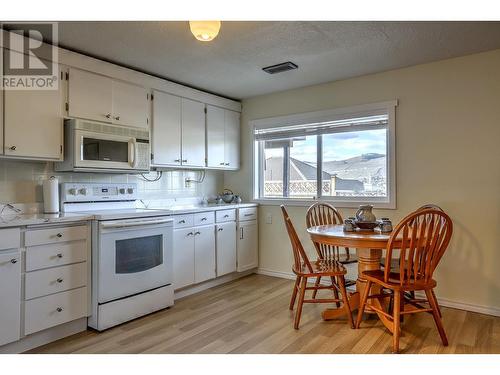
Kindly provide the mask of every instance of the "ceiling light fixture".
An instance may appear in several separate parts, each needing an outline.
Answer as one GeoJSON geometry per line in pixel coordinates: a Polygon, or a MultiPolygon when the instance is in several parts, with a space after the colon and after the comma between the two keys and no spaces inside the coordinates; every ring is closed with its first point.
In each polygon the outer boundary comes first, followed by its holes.
{"type": "Polygon", "coordinates": [[[220,29],[221,23],[220,21],[189,21],[190,29],[193,34],[197,40],[205,42],[214,40],[218,34],[220,29]]]}

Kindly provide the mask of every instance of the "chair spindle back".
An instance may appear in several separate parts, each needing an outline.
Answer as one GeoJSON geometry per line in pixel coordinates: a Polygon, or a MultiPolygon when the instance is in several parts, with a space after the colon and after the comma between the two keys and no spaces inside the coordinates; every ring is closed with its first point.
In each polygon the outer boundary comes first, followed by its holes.
{"type": "MultiPolygon", "coordinates": [[[[335,207],[329,204],[317,202],[308,208],[306,215],[306,225],[308,229],[314,226],[336,224],[343,224],[343,220],[342,217],[335,207]]],[[[318,258],[326,260],[339,260],[340,256],[339,247],[323,244],[315,243],[314,244],[317,252],[318,258]]],[[[349,255],[349,249],[346,248],[347,257],[349,255]]]]}
{"type": "Polygon", "coordinates": [[[432,277],[434,271],[447,248],[450,241],[453,229],[453,225],[451,220],[448,215],[441,210],[432,208],[418,210],[410,214],[401,221],[396,227],[392,233],[387,246],[387,253],[384,276],[385,282],[389,281],[391,269],[391,261],[393,250],[400,249],[399,263],[400,284],[410,284],[419,282],[419,281],[427,283],[432,277]]]}
{"type": "Polygon", "coordinates": [[[292,222],[284,205],[280,205],[283,215],[285,224],[290,240],[294,257],[294,268],[299,271],[302,267],[302,263],[306,266],[309,272],[312,273],[313,269],[311,264],[303,247],[294,227],[292,222]]]}

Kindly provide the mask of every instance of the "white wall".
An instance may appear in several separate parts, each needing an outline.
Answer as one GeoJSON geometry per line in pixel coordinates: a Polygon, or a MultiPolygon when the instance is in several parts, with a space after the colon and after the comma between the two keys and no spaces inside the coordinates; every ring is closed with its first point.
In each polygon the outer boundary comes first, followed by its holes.
{"type": "MultiPolygon", "coordinates": [[[[118,183],[129,182],[137,183],[140,198],[149,199],[159,199],[202,196],[212,197],[222,190],[223,172],[207,171],[205,181],[201,184],[192,183],[190,187],[185,186],[185,178],[199,179],[199,172],[187,171],[164,171],[161,180],[154,182],[146,182],[136,175],[116,174],[70,173],[53,172],[53,163],[45,162],[31,162],[0,159],[0,203],[34,203],[43,201],[41,184],[43,180],[53,175],[58,177],[61,182],[114,182],[118,183]]],[[[155,177],[157,173],[150,173],[149,178],[155,177]]]]}
{"type": "MultiPolygon", "coordinates": [[[[477,309],[485,308],[500,315],[500,49],[489,52],[308,87],[243,100],[242,125],[242,169],[236,173],[225,173],[225,185],[247,198],[251,198],[251,157],[252,135],[248,122],[254,119],[399,99],[396,120],[397,210],[375,210],[377,217],[388,216],[396,222],[423,203],[435,203],[444,208],[453,219],[455,232],[450,246],[436,272],[438,297],[447,301],[473,305],[477,309]]],[[[260,211],[260,268],[276,272],[290,272],[292,255],[278,206],[261,206],[260,211]],[[266,214],[272,214],[273,224],[265,224],[266,214]]],[[[310,242],[304,230],[305,207],[291,207],[290,211],[292,219],[297,226],[305,243],[310,242]]],[[[343,216],[350,215],[354,210],[342,209],[343,216]]]]}

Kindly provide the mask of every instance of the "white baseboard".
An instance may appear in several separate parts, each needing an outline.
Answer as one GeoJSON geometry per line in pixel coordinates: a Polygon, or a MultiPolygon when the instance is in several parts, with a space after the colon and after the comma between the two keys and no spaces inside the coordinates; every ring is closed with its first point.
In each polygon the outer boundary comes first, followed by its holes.
{"type": "Polygon", "coordinates": [[[197,293],[216,286],[227,283],[234,280],[244,277],[251,274],[256,273],[257,269],[252,269],[242,272],[236,272],[226,275],[219,277],[215,279],[181,289],[174,291],[174,299],[175,300],[197,293]]]}
{"type": "MultiPolygon", "coordinates": [[[[500,308],[480,305],[473,304],[462,302],[457,301],[437,296],[439,304],[445,307],[479,313],[487,315],[498,316],[500,317],[500,308]]],[[[291,272],[276,271],[268,269],[262,268],[258,268],[257,271],[258,274],[294,280],[296,276],[291,272]]],[[[424,296],[417,293],[418,296],[424,296]]],[[[348,290],[351,288],[347,288],[348,290]]]]}

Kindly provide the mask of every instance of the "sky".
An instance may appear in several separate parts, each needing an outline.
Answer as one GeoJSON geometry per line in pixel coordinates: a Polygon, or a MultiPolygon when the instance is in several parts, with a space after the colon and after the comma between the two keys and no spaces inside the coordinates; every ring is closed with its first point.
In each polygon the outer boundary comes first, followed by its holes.
{"type": "MultiPolygon", "coordinates": [[[[323,161],[343,160],[363,154],[370,153],[386,154],[386,129],[373,130],[332,134],[323,136],[323,161]]],[[[295,141],[293,146],[290,150],[290,156],[307,162],[316,163],[316,136],[308,136],[305,141],[295,141]]],[[[268,157],[281,155],[282,152],[274,153],[279,150],[268,150],[266,153],[268,157]]]]}

